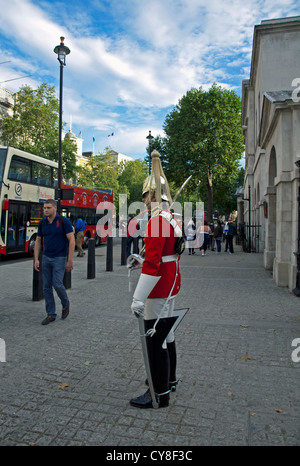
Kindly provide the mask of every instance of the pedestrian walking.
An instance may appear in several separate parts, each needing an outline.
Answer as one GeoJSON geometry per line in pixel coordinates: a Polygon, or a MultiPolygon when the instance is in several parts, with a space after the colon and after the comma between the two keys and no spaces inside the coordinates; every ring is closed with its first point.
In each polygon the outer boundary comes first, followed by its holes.
{"type": "Polygon", "coordinates": [[[77,257],[83,257],[85,254],[82,247],[82,241],[84,234],[85,227],[85,223],[81,215],[78,215],[78,216],[75,227],[75,233],[76,243],[77,253],[78,251],[77,257]]]}
{"type": "Polygon", "coordinates": [[[189,255],[191,255],[195,254],[194,247],[196,236],[196,228],[195,223],[193,218],[191,218],[188,222],[187,226],[187,230],[186,237],[188,243],[189,255]]]}
{"type": "Polygon", "coordinates": [[[127,259],[131,254],[131,246],[134,240],[136,237],[138,242],[137,234],[136,232],[139,228],[138,222],[134,219],[134,215],[133,214],[129,214],[128,216],[127,227],[127,259]]]}
{"type": "Polygon", "coordinates": [[[207,249],[210,243],[210,240],[211,230],[206,220],[204,220],[204,225],[201,225],[199,228],[198,232],[201,238],[203,238],[203,242],[201,248],[200,246],[200,250],[203,257],[204,255],[205,257],[207,249]]]}
{"type": "MultiPolygon", "coordinates": [[[[180,289],[179,256],[176,252],[177,237],[182,235],[181,228],[168,208],[171,199],[167,180],[162,169],[158,152],[152,151],[152,174],[145,180],[143,188],[143,202],[147,205],[150,217],[148,224],[145,239],[145,254],[140,277],[134,293],[131,309],[136,316],[144,319],[144,323],[149,364],[151,377],[151,384],[154,388],[155,396],[159,408],[169,406],[169,391],[175,391],[177,383],[176,374],[176,348],[174,334],[171,330],[172,325],[167,317],[172,317],[174,308],[175,298],[180,289]],[[156,207],[151,209],[151,203],[155,203],[156,207]]],[[[150,388],[144,394],[130,400],[132,406],[140,408],[153,408],[153,401],[150,388]]]]}
{"type": "Polygon", "coordinates": [[[226,240],[226,235],[229,227],[228,226],[228,221],[226,221],[223,228],[223,242],[225,242],[225,252],[227,251],[226,244],[227,243],[226,240]]]}
{"type": "Polygon", "coordinates": [[[38,272],[40,269],[39,256],[42,246],[43,248],[42,275],[43,279],[43,288],[47,317],[42,321],[42,325],[46,325],[56,320],[56,313],[55,302],[53,292],[54,288],[62,304],[62,320],[68,316],[70,308],[70,303],[63,281],[65,270],[69,272],[73,269],[73,257],[75,246],[74,232],[71,223],[68,219],[57,214],[57,210],[56,201],[49,199],[44,202],[44,210],[45,218],[41,219],[39,223],[34,252],[34,267],[38,272]]]}
{"type": "Polygon", "coordinates": [[[214,238],[216,242],[217,248],[217,253],[220,253],[221,251],[221,245],[223,234],[223,229],[220,220],[217,220],[217,224],[214,229],[214,238]]]}
{"type": "Polygon", "coordinates": [[[235,229],[231,219],[229,219],[228,222],[228,228],[226,232],[226,238],[225,251],[226,253],[229,247],[229,254],[230,254],[234,253],[233,246],[233,241],[234,231],[235,229]]]}
{"type": "Polygon", "coordinates": [[[214,223],[213,221],[209,223],[210,233],[210,250],[213,251],[215,250],[215,246],[214,231],[214,223]]]}

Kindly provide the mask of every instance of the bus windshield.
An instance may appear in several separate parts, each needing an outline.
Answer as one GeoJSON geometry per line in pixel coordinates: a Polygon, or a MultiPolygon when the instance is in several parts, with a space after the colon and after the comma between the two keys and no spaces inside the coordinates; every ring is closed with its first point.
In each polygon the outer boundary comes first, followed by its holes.
{"type": "Polygon", "coordinates": [[[0,182],[4,181],[3,180],[3,176],[5,164],[7,150],[5,149],[0,149],[0,182]]]}

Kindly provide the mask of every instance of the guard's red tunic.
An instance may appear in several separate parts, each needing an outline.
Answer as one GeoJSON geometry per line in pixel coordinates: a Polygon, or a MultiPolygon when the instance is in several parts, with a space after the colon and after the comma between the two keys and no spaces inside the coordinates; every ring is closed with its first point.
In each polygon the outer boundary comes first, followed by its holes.
{"type": "MultiPolygon", "coordinates": [[[[181,279],[179,268],[179,264],[174,260],[167,262],[162,262],[162,257],[176,255],[175,246],[176,237],[174,235],[174,229],[167,220],[160,215],[150,218],[144,240],[145,242],[145,258],[143,263],[142,272],[143,274],[161,277],[151,292],[148,297],[149,299],[158,298],[167,298],[169,295],[173,286],[171,296],[178,294],[180,289],[181,279]]],[[[179,256],[177,260],[179,262],[179,256]]]]}

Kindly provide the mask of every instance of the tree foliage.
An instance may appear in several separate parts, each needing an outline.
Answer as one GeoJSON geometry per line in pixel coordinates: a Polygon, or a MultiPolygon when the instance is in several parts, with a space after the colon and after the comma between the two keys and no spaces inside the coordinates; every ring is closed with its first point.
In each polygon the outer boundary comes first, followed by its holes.
{"type": "Polygon", "coordinates": [[[163,128],[167,136],[161,144],[161,157],[168,179],[175,181],[178,186],[190,175],[194,175],[187,188],[187,192],[199,189],[202,199],[207,205],[208,217],[211,218],[213,210],[213,189],[216,199],[220,199],[226,194],[235,181],[239,171],[239,161],[244,150],[240,118],[241,104],[240,97],[233,91],[227,90],[215,84],[206,92],[201,87],[197,89],[193,88],[180,99],[178,104],[166,117],[163,128]]]}
{"type": "Polygon", "coordinates": [[[128,198],[130,202],[141,201],[143,183],[145,179],[148,174],[148,169],[147,165],[144,161],[136,160],[133,161],[126,162],[120,166],[120,172],[119,176],[120,190],[125,193],[128,192],[128,198]]]}
{"type": "Polygon", "coordinates": [[[103,187],[111,189],[115,191],[119,191],[118,172],[118,166],[116,158],[113,157],[108,153],[104,154],[99,154],[95,156],[90,157],[88,161],[85,166],[80,168],[78,179],[79,185],[84,186],[91,189],[96,188],[103,188],[103,187]]]}
{"type": "MultiPolygon", "coordinates": [[[[53,160],[58,161],[59,102],[55,95],[55,88],[46,83],[42,83],[35,91],[28,85],[22,87],[18,93],[16,101],[13,110],[13,116],[4,118],[2,124],[2,138],[6,144],[25,151],[53,160]]],[[[76,172],[76,145],[73,141],[66,139],[62,141],[62,161],[63,177],[67,180],[74,177],[76,172]]]]}

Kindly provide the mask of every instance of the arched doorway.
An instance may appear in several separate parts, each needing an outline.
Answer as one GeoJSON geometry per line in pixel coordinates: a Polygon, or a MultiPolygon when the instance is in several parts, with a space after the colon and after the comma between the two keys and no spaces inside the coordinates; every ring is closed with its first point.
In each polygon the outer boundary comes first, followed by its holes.
{"type": "Polygon", "coordinates": [[[273,262],[276,254],[276,192],[275,179],[277,175],[277,168],[276,151],[274,145],[270,152],[269,162],[267,174],[267,179],[268,183],[265,196],[266,200],[266,207],[264,210],[264,214],[266,218],[265,227],[266,227],[265,234],[264,264],[266,269],[272,270],[273,266],[273,262]]]}

